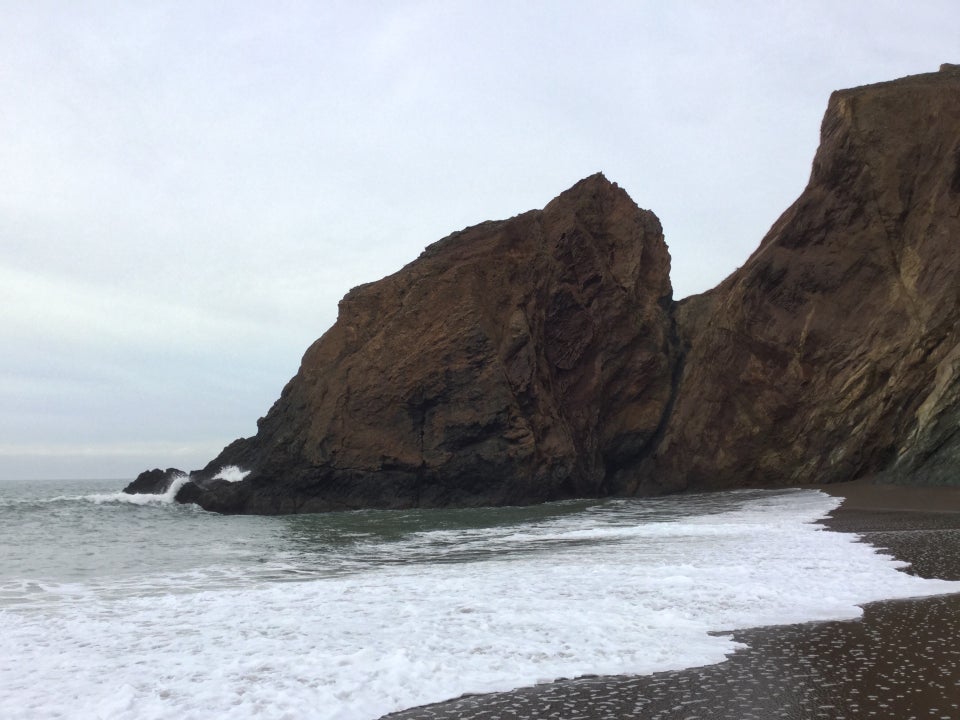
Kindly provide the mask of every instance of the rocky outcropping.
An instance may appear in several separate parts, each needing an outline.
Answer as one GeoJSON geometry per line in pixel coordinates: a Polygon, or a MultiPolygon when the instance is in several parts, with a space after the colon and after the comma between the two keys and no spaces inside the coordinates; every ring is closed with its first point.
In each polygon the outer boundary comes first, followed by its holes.
{"type": "Polygon", "coordinates": [[[341,301],[338,321],[306,352],[300,369],[250,438],[235,441],[179,491],[178,499],[223,512],[289,513],[352,508],[527,503],[552,499],[738,486],[840,481],[878,474],[899,479],[957,482],[960,439],[960,75],[947,65],[942,72],[833,93],[809,184],[743,267],[712,291],[674,304],[669,279],[669,257],[658,220],[600,174],[583,180],[541,210],[469,228],[430,246],[419,259],[386,279],[354,289],[341,301]],[[221,467],[234,465],[252,471],[241,483],[213,479],[221,467]]]}
{"type": "Polygon", "coordinates": [[[647,472],[700,488],[841,481],[883,473],[900,479],[960,482],[960,218],[960,75],[947,71],[833,93],[824,120],[808,187],[772,228],[748,262],[713,291],[681,303],[676,315],[685,341],[685,362],[675,406],[647,472]]]}
{"type": "Polygon", "coordinates": [[[671,337],[669,256],[658,220],[600,174],[580,182],[545,207],[502,222],[489,222],[457,232],[427,248],[420,258],[389,278],[353,289],[340,303],[337,323],[306,352],[299,371],[258,426],[257,436],[232,443],[179,496],[218,511],[272,513],[318,511],[347,508],[529,503],[559,498],[607,495],[620,489],[648,451],[663,422],[671,398],[676,349],[671,337]],[[212,485],[206,480],[227,464],[252,470],[244,482],[212,485]]]}
{"type": "Polygon", "coordinates": [[[139,474],[137,478],[124,488],[123,492],[130,494],[164,494],[169,490],[175,480],[187,474],[177,468],[169,468],[165,470],[156,468],[139,474]]]}

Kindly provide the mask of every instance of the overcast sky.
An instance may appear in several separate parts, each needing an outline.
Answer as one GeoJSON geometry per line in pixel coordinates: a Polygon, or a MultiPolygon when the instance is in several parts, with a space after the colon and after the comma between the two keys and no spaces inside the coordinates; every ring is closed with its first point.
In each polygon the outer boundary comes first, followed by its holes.
{"type": "Polygon", "coordinates": [[[203,2],[54,2],[11,0],[0,7],[0,478],[130,478],[149,466],[199,468],[235,437],[248,436],[296,369],[304,349],[335,320],[337,301],[351,286],[381,278],[415,258],[426,245],[462,227],[538,208],[583,177],[600,170],[661,218],[672,257],[675,298],[710,288],[741,264],[806,183],[830,91],[937,69],[942,61],[960,62],[960,3],[944,2],[641,2],[203,2]]]}

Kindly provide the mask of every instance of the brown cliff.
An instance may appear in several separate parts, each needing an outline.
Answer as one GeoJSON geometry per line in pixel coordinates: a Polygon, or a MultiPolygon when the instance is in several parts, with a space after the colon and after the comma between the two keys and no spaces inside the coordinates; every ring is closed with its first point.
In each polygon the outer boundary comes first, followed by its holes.
{"type": "Polygon", "coordinates": [[[747,263],[710,293],[683,302],[676,315],[687,346],[678,396],[666,432],[646,472],[692,487],[841,481],[884,473],[914,480],[957,481],[960,456],[960,140],[960,75],[948,68],[944,71],[833,93],[823,122],[820,143],[807,189],[775,224],[747,263]]]}
{"type": "Polygon", "coordinates": [[[298,512],[373,506],[390,507],[522,503],[615,493],[643,457],[663,420],[670,397],[674,353],[669,334],[669,256],[657,217],[637,207],[624,191],[598,174],[578,183],[541,210],[468,228],[430,246],[420,258],[389,278],[353,289],[341,302],[337,323],[306,351],[300,369],[269,413],[259,421],[257,436],[230,444],[197,478],[210,477],[226,464],[253,470],[242,483],[202,482],[185,490],[181,497],[224,512],[298,512]]]}
{"type": "Polygon", "coordinates": [[[880,475],[909,482],[959,482],[960,446],[960,72],[948,65],[938,72],[832,94],[809,183],[742,268],[704,295],[672,303],[667,251],[658,220],[599,174],[582,181],[540,210],[466,229],[430,246],[419,259],[386,279],[354,289],[343,299],[337,323],[306,352],[301,367],[251,438],[235,441],[179,492],[178,499],[223,512],[304,512],[346,508],[525,503],[570,497],[835,481],[880,475]],[[211,479],[227,464],[252,471],[242,483],[211,479]]]}

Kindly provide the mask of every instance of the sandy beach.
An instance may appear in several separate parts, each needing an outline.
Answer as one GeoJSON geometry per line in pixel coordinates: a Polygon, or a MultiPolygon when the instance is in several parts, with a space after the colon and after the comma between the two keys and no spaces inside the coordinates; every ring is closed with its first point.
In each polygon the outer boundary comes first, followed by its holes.
{"type": "MultiPolygon", "coordinates": [[[[391,720],[433,719],[440,720],[551,719],[562,720],[803,720],[810,718],[829,720],[955,720],[960,717],[960,595],[871,603],[859,620],[778,626],[734,632],[732,637],[750,646],[717,665],[640,677],[598,677],[556,682],[493,695],[471,696],[390,715],[391,720]]],[[[932,578],[960,579],[960,488],[917,488],[856,482],[815,488],[844,498],[844,504],[822,522],[832,530],[857,533],[872,544],[911,564],[905,571],[932,578]]]]}

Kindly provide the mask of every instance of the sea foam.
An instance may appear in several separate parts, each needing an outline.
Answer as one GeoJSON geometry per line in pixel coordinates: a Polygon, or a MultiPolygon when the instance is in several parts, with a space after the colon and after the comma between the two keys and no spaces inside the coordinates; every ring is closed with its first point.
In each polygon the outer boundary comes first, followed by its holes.
{"type": "Polygon", "coordinates": [[[222,479],[231,482],[238,482],[243,480],[246,476],[250,474],[250,470],[244,470],[234,465],[227,466],[223,466],[213,479],[222,479]]]}
{"type": "Polygon", "coordinates": [[[472,693],[489,692],[587,674],[643,674],[720,662],[740,646],[724,631],[763,625],[859,617],[863,602],[960,591],[960,583],[926,580],[897,571],[903,565],[849,534],[834,533],[812,523],[838,505],[838,500],[810,490],[751,495],[736,509],[668,519],[640,508],[678,509],[683,501],[646,506],[642,501],[614,501],[581,512],[526,525],[416,532],[382,549],[394,562],[360,564],[354,573],[299,582],[259,582],[244,588],[180,592],[148,597],[85,598],[42,613],[0,612],[0,716],[7,718],[308,718],[371,719],[396,710],[472,693]]]}
{"type": "MultiPolygon", "coordinates": [[[[99,504],[108,503],[121,503],[137,505],[161,505],[173,503],[177,493],[190,478],[188,474],[180,474],[173,478],[172,482],[165,492],[160,494],[150,493],[129,493],[121,492],[88,494],[75,499],[85,500],[99,504]]],[[[55,498],[60,500],[73,498],[55,498]]]]}

